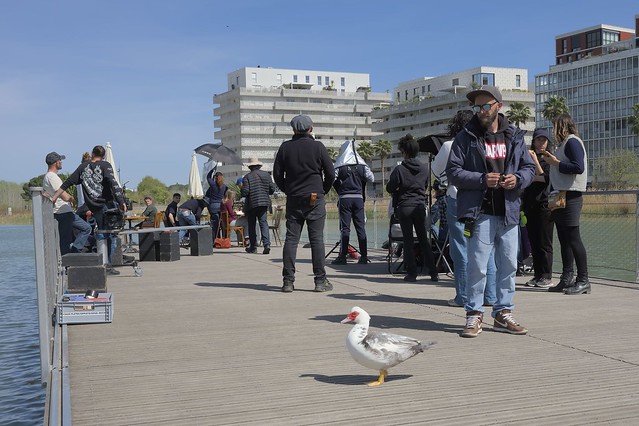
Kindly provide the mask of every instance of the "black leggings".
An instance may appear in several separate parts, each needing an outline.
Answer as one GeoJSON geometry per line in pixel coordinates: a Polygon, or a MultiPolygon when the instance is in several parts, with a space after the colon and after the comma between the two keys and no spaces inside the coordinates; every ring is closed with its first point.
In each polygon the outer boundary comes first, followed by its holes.
{"type": "Polygon", "coordinates": [[[561,248],[561,253],[563,268],[563,273],[570,273],[574,271],[573,266],[573,261],[576,265],[577,271],[577,280],[583,280],[588,278],[587,261],[587,253],[580,236],[579,226],[570,226],[556,225],[557,233],[561,248]]]}

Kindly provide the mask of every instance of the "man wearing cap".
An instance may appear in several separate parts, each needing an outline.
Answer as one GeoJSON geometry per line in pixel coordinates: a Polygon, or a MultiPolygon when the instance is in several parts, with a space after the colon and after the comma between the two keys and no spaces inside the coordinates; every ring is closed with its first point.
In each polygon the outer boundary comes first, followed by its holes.
{"type": "MultiPolygon", "coordinates": [[[[53,199],[54,203],[70,185],[81,185],[83,190],[86,204],[96,221],[99,230],[108,230],[107,210],[118,208],[126,213],[126,205],[122,191],[115,178],[111,164],[104,160],[105,148],[100,145],[93,147],[91,160],[83,163],[74,171],[54,194],[53,199]]],[[[108,259],[107,272],[112,275],[118,275],[119,271],[113,268],[111,262],[112,255],[115,250],[117,237],[110,233],[97,233],[96,240],[107,239],[107,251],[108,259]]]]}
{"type": "MultiPolygon", "coordinates": [[[[85,245],[91,232],[91,226],[74,213],[72,206],[74,198],[64,190],[63,196],[54,203],[53,208],[54,217],[58,224],[59,239],[61,255],[71,252],[79,253],[85,251],[85,245]],[[74,228],[77,234],[74,240],[74,228]]],[[[63,183],[58,174],[62,167],[62,161],[66,157],[55,152],[52,152],[46,155],[45,161],[48,167],[48,170],[43,179],[43,190],[52,198],[63,183]]]]}
{"type": "Polygon", "coordinates": [[[527,334],[527,330],[516,321],[512,315],[518,247],[518,226],[520,218],[520,194],[532,181],[535,174],[535,165],[524,143],[524,131],[510,124],[505,116],[499,112],[502,106],[502,95],[495,86],[483,86],[467,94],[475,115],[465,127],[456,136],[451,148],[446,171],[449,181],[458,188],[457,201],[457,219],[464,223],[464,233],[468,240],[468,254],[466,296],[466,324],[461,337],[475,337],[482,331],[483,307],[487,265],[493,248],[496,267],[496,284],[497,300],[493,307],[494,330],[519,335],[527,334]]]}
{"type": "Polygon", "coordinates": [[[255,157],[250,157],[247,165],[250,172],[242,178],[241,194],[245,199],[243,211],[246,215],[248,223],[249,239],[249,246],[245,249],[247,253],[257,253],[257,242],[256,221],[259,222],[263,250],[263,254],[270,254],[270,248],[269,230],[267,218],[268,209],[271,205],[270,195],[274,193],[276,188],[274,183],[269,174],[261,169],[263,164],[255,157]]]}
{"type": "Polygon", "coordinates": [[[286,236],[283,252],[283,283],[282,292],[290,292],[294,291],[296,253],[302,228],[306,222],[310,241],[315,287],[314,292],[330,291],[334,288],[326,278],[325,266],[324,223],[326,214],[325,203],[325,194],[329,192],[335,179],[335,172],[332,161],[324,145],[312,136],[313,124],[311,118],[305,115],[298,115],[290,121],[294,134],[292,139],[282,143],[276,155],[273,170],[273,176],[278,188],[287,195],[286,208],[286,236]]]}

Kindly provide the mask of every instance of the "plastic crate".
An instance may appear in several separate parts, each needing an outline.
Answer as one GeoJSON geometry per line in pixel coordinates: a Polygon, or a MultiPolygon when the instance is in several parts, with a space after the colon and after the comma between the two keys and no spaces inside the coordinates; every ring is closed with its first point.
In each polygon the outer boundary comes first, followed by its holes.
{"type": "Polygon", "coordinates": [[[74,324],[97,323],[110,323],[113,319],[113,297],[111,293],[99,293],[98,298],[94,299],[86,299],[83,294],[66,294],[58,301],[56,315],[58,324],[74,324]]]}

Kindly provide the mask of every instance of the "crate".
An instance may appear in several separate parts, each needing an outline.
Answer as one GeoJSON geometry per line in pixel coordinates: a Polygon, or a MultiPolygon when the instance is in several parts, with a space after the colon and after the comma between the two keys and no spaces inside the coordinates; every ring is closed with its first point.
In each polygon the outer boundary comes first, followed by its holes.
{"type": "Polygon", "coordinates": [[[113,297],[111,293],[100,293],[97,299],[85,299],[83,294],[66,294],[57,302],[56,313],[57,324],[75,324],[98,323],[110,323],[113,319],[113,297]],[[70,301],[64,301],[63,297],[68,297],[70,301]]]}

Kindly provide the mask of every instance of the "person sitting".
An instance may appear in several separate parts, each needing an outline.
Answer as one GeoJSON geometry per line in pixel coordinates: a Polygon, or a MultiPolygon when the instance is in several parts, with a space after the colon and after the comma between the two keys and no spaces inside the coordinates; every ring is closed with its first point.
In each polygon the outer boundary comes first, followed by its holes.
{"type": "Polygon", "coordinates": [[[178,205],[181,200],[181,196],[178,192],[173,194],[172,202],[168,204],[165,210],[164,219],[165,226],[169,227],[173,227],[178,226],[178,222],[177,213],[178,205]]]}
{"type": "MultiPolygon", "coordinates": [[[[220,211],[227,213],[229,222],[229,226],[238,226],[243,228],[244,236],[244,246],[248,245],[248,222],[246,217],[242,211],[235,210],[233,207],[234,201],[236,197],[236,192],[232,190],[228,190],[226,193],[221,205],[220,211]]],[[[241,241],[239,230],[237,233],[238,241],[241,241]]],[[[227,234],[225,237],[229,237],[227,234]]]]}
{"type": "Polygon", "coordinates": [[[144,197],[144,202],[146,206],[145,210],[143,211],[142,216],[146,216],[144,220],[135,226],[139,228],[146,227],[154,227],[155,220],[155,216],[157,212],[157,207],[153,203],[153,199],[149,196],[144,197]]]}
{"type": "MultiPolygon", "coordinates": [[[[208,199],[199,199],[191,198],[178,207],[178,222],[179,226],[191,226],[196,225],[199,221],[203,210],[208,204],[208,199]]],[[[179,238],[180,244],[186,243],[185,236],[187,234],[187,230],[179,230],[179,238]]]]}

